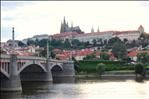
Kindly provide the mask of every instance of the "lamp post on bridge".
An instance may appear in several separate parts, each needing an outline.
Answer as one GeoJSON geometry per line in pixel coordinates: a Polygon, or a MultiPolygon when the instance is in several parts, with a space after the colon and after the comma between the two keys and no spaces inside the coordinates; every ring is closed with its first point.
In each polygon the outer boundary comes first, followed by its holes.
{"type": "Polygon", "coordinates": [[[51,59],[51,53],[49,53],[49,41],[48,43],[49,39],[48,37],[47,42],[47,59],[51,59]]]}
{"type": "Polygon", "coordinates": [[[15,40],[14,27],[12,27],[12,54],[15,54],[15,41],[13,40],[15,40]]]}

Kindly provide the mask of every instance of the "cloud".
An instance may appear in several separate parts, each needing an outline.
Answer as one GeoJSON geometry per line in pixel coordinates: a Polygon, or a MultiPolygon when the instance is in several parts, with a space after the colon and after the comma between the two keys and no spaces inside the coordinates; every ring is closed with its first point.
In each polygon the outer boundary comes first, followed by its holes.
{"type": "Polygon", "coordinates": [[[2,29],[2,38],[6,38],[9,37],[7,33],[5,35],[5,29],[10,29],[10,27],[15,27],[16,37],[16,39],[21,39],[19,40],[26,38],[34,36],[32,35],[43,34],[47,34],[51,35],[52,34],[59,33],[61,21],[63,20],[63,16],[66,16],[66,20],[68,20],[70,26],[72,20],[74,26],[79,25],[82,30],[86,32],[90,32],[92,26],[94,27],[96,32],[98,25],[100,30],[100,31],[113,30],[135,30],[140,26],[138,25],[142,24],[147,32],[149,32],[149,28],[148,30],[149,24],[149,13],[147,7],[140,5],[140,2],[128,1],[130,2],[124,1],[119,1],[121,2],[114,1],[110,2],[110,1],[103,2],[103,1],[98,2],[96,1],[47,1],[34,1],[30,2],[28,1],[12,2],[10,1],[6,3],[3,0],[2,4],[1,17],[1,24],[3,28],[2,29]],[[7,6],[12,5],[9,7],[7,6]]]}

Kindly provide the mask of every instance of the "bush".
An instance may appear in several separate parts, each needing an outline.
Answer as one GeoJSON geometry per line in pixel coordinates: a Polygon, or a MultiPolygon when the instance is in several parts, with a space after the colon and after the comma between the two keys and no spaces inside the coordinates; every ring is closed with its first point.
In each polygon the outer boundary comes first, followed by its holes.
{"type": "Polygon", "coordinates": [[[97,74],[98,72],[101,79],[101,75],[104,73],[105,69],[105,64],[101,63],[100,63],[98,64],[97,64],[96,68],[97,74]]]}
{"type": "Polygon", "coordinates": [[[141,64],[136,64],[135,69],[135,74],[139,74],[143,76],[145,76],[145,70],[143,65],[141,64]]]}
{"type": "Polygon", "coordinates": [[[128,68],[128,66],[124,66],[125,62],[121,61],[79,61],[79,65],[80,71],[92,72],[96,72],[96,68],[97,64],[101,63],[105,64],[105,69],[106,71],[119,70],[123,70],[123,68],[126,69],[124,68],[128,68]]]}

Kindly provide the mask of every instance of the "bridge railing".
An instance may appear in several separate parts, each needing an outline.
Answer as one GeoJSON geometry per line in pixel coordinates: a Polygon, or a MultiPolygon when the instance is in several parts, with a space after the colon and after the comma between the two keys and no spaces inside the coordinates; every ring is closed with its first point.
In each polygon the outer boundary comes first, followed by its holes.
{"type": "Polygon", "coordinates": [[[0,59],[10,59],[10,55],[5,54],[1,54],[0,57],[0,59]]]}
{"type": "Polygon", "coordinates": [[[41,60],[46,61],[46,58],[33,56],[17,56],[18,59],[25,60],[41,60]]]}

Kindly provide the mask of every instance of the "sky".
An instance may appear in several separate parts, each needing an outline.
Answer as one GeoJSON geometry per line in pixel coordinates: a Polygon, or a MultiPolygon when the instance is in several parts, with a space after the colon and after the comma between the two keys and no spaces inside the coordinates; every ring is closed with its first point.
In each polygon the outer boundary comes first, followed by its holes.
{"type": "Polygon", "coordinates": [[[1,41],[4,42],[12,38],[12,27],[16,28],[15,29],[15,39],[19,40],[23,40],[23,39],[32,37],[35,35],[46,34],[50,35],[55,34],[60,32],[60,29],[61,21],[63,21],[64,15],[70,26],[72,21],[74,27],[75,26],[80,26],[81,30],[87,33],[91,32],[91,28],[93,27],[95,32],[96,31],[97,31],[98,26],[100,31],[104,31],[115,30],[119,31],[132,30],[137,30],[140,25],[142,25],[147,33],[149,33],[149,1],[1,1],[1,41]]]}

